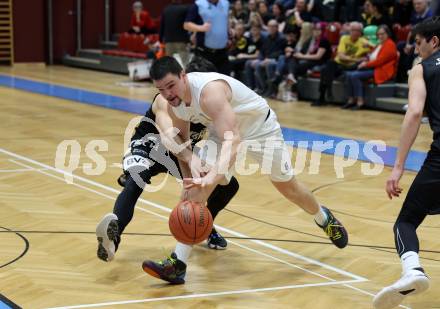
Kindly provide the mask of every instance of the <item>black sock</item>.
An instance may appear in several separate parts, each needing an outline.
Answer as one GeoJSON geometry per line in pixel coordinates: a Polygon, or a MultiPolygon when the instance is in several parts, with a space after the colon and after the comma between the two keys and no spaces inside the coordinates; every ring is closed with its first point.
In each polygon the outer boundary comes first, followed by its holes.
{"type": "Polygon", "coordinates": [[[236,178],[232,177],[228,185],[217,185],[217,186],[208,199],[207,206],[210,211],[213,218],[214,219],[221,210],[226,207],[226,206],[235,195],[239,188],[239,184],[236,178]]]}

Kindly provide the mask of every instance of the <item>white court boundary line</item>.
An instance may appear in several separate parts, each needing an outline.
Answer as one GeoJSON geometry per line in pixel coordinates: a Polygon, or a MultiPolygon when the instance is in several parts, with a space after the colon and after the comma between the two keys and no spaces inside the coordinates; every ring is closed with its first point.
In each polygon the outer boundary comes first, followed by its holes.
{"type": "MultiPolygon", "coordinates": [[[[94,304],[83,305],[64,307],[57,307],[51,308],[80,308],[102,306],[109,304],[129,304],[135,302],[147,302],[180,299],[185,299],[199,297],[218,296],[222,295],[250,293],[286,289],[292,289],[302,287],[333,285],[341,285],[367,295],[374,296],[374,294],[351,285],[348,283],[358,283],[368,281],[368,279],[307,257],[286,250],[259,240],[249,239],[249,241],[270,249],[321,267],[352,278],[354,280],[342,281],[338,281],[302,268],[296,265],[294,266],[308,272],[333,281],[330,282],[280,287],[245,290],[219,292],[215,293],[196,294],[161,298],[154,298],[139,300],[133,300],[118,302],[94,304]]],[[[46,170],[50,170],[64,175],[66,172],[29,158],[0,148],[0,152],[5,154],[42,167],[46,170]]],[[[120,193],[118,190],[77,175],[71,174],[72,177],[79,180],[105,190],[118,194],[120,193]]],[[[168,208],[141,198],[138,201],[170,213],[172,211],[168,208]]],[[[238,237],[249,238],[248,236],[216,225],[217,229],[238,237]]],[[[40,169],[36,169],[12,160],[15,163],[34,170],[43,174],[59,179],[60,177],[44,172],[40,169]]],[[[106,197],[114,198],[95,190],[76,184],[75,185],[88,191],[92,191],[99,195],[106,197]]],[[[139,207],[135,207],[141,210],[168,220],[167,217],[139,207]]],[[[278,260],[286,264],[295,265],[253,249],[251,250],[278,260]]],[[[236,245],[250,249],[249,247],[232,242],[236,245]]],[[[411,308],[401,305],[402,308],[411,309],[411,308]]]]}
{"type": "MultiPolygon", "coordinates": [[[[249,239],[249,241],[278,252],[303,261],[309,264],[313,264],[332,271],[360,282],[368,281],[368,279],[330,265],[318,261],[301,255],[264,242],[259,240],[249,239]]],[[[8,151],[0,147],[0,152],[16,158],[39,166],[58,173],[64,175],[66,172],[26,157],[8,151]]],[[[119,195],[120,191],[110,187],[88,179],[74,174],[68,174],[73,177],[73,178],[102,189],[119,195]]],[[[164,211],[170,214],[171,209],[150,201],[140,198],[139,197],[138,201],[164,211]]],[[[215,225],[216,229],[241,238],[250,238],[249,236],[217,225],[215,225]]],[[[100,192],[96,191],[96,193],[102,196],[107,196],[100,192]]],[[[148,211],[148,212],[157,216],[155,212],[148,211]]],[[[81,188],[88,190],[87,187],[81,186],[81,188]]],[[[165,217],[160,215],[158,216],[165,217]]],[[[166,217],[167,221],[168,217],[166,217]]]]}
{"type": "Polygon", "coordinates": [[[278,287],[268,288],[264,288],[241,290],[235,290],[229,291],[208,293],[196,294],[184,295],[180,296],[164,297],[144,299],[126,301],[122,301],[101,303],[81,305],[70,306],[60,307],[52,307],[46,309],[63,309],[84,308],[88,308],[102,306],[120,305],[127,304],[143,303],[152,302],[172,300],[185,299],[197,298],[230,295],[242,294],[262,292],[273,291],[277,291],[289,289],[293,289],[310,287],[323,286],[328,286],[349,283],[358,282],[355,280],[346,280],[348,281],[330,282],[311,284],[295,285],[278,287]]]}

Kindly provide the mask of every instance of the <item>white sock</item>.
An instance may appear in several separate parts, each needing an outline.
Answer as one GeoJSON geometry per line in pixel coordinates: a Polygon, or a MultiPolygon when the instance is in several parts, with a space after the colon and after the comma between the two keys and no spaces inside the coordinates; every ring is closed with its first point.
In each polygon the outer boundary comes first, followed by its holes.
{"type": "Polygon", "coordinates": [[[419,260],[419,254],[413,251],[408,251],[401,256],[401,261],[402,265],[403,273],[405,273],[410,270],[416,268],[420,268],[421,266],[419,260]]]}
{"type": "Polygon", "coordinates": [[[319,211],[316,213],[314,218],[317,223],[321,226],[324,226],[327,222],[328,218],[327,214],[320,205],[319,207],[319,211]]]}
{"type": "Polygon", "coordinates": [[[182,261],[186,264],[192,250],[192,246],[177,242],[176,246],[175,251],[174,251],[178,259],[182,261]]]}

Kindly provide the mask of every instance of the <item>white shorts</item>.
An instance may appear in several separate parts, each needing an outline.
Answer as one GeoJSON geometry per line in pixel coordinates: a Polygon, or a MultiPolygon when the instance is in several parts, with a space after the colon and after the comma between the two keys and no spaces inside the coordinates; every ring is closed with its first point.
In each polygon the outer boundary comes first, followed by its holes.
{"type": "MultiPolygon", "coordinates": [[[[270,175],[271,180],[277,182],[285,182],[290,180],[294,177],[294,173],[291,161],[291,153],[285,142],[275,113],[271,110],[269,115],[259,130],[253,132],[252,136],[246,136],[241,140],[236,159],[231,168],[218,171],[219,174],[224,174],[228,182],[231,178],[234,173],[241,175],[252,175],[258,173],[265,175],[270,175]],[[247,162],[247,157],[251,157],[256,163],[247,162]]],[[[200,147],[199,156],[210,165],[214,165],[219,158],[222,142],[210,129],[210,134],[208,140],[200,147]]]]}

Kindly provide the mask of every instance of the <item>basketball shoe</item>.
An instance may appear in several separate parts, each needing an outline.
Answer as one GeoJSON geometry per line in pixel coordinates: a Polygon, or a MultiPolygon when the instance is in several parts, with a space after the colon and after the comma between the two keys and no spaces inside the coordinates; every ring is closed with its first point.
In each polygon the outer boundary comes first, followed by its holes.
{"type": "Polygon", "coordinates": [[[223,238],[221,234],[220,234],[213,228],[211,233],[208,237],[207,242],[208,247],[212,249],[223,250],[225,250],[227,246],[227,241],[223,238]]]}
{"type": "Polygon", "coordinates": [[[116,215],[112,213],[109,213],[104,216],[99,223],[96,229],[96,234],[98,242],[98,247],[97,254],[98,258],[104,261],[109,262],[113,259],[116,251],[117,251],[120,240],[119,230],[118,223],[118,219],[116,215]]]}
{"type": "Polygon", "coordinates": [[[422,268],[416,268],[408,271],[396,282],[392,285],[384,288],[374,297],[373,302],[374,308],[379,309],[384,309],[393,308],[399,305],[403,301],[405,297],[409,295],[414,295],[426,291],[429,287],[429,280],[422,268]]]}
{"type": "Polygon", "coordinates": [[[185,284],[186,267],[187,267],[185,263],[177,258],[176,254],[173,252],[171,255],[162,261],[156,262],[149,260],[144,261],[142,265],[143,270],[150,275],[157,278],[164,280],[173,284],[185,284]]]}
{"type": "Polygon", "coordinates": [[[322,226],[315,221],[316,224],[321,228],[322,228],[334,245],[341,249],[345,247],[348,243],[348,234],[346,230],[340,221],[336,219],[329,209],[323,206],[321,206],[324,211],[327,215],[327,220],[326,224],[322,226]]]}

